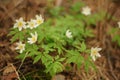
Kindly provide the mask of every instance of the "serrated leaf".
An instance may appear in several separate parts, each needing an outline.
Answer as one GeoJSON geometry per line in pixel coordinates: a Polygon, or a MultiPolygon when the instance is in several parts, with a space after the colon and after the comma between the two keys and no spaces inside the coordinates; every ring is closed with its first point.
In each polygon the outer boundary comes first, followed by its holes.
{"type": "Polygon", "coordinates": [[[49,60],[53,61],[53,57],[47,54],[44,54],[44,56],[45,56],[47,60],[49,60]]]}
{"type": "Polygon", "coordinates": [[[26,56],[31,57],[35,55],[35,53],[33,52],[31,52],[26,56]]]}
{"type": "Polygon", "coordinates": [[[19,34],[18,33],[12,37],[11,42],[13,43],[15,41],[19,38],[19,34]]]}
{"type": "Polygon", "coordinates": [[[53,65],[53,61],[47,61],[45,64],[46,67],[49,67],[52,63],[53,65]]]}
{"type": "Polygon", "coordinates": [[[34,50],[38,50],[40,48],[35,44],[32,45],[34,50]]]}
{"type": "Polygon", "coordinates": [[[20,30],[12,28],[9,30],[11,30],[8,35],[9,36],[13,35],[19,31],[20,30]]]}
{"type": "Polygon", "coordinates": [[[94,37],[93,31],[91,30],[86,30],[84,34],[85,37],[94,37]]]}
{"type": "Polygon", "coordinates": [[[52,73],[53,64],[50,64],[49,67],[47,65],[45,72],[47,73],[51,71],[52,73]]]}
{"type": "Polygon", "coordinates": [[[19,40],[22,41],[23,41],[24,37],[24,35],[25,34],[21,33],[19,35],[19,40]]]}
{"type": "Polygon", "coordinates": [[[72,56],[67,59],[67,63],[76,62],[76,56],[72,56]]]}
{"type": "Polygon", "coordinates": [[[85,52],[86,50],[86,46],[84,42],[82,42],[80,50],[81,52],[85,52]]]}
{"type": "Polygon", "coordinates": [[[38,62],[41,58],[41,55],[37,55],[34,59],[34,62],[32,63],[34,63],[38,62]]]}
{"type": "Polygon", "coordinates": [[[9,31],[11,32],[7,35],[9,36],[13,35],[17,32],[15,31],[9,31]]]}
{"type": "Polygon", "coordinates": [[[55,58],[55,60],[59,59],[59,58],[58,54],[55,58]]]}
{"type": "Polygon", "coordinates": [[[59,58],[57,61],[61,62],[65,60],[65,58],[59,58]]]}
{"type": "Polygon", "coordinates": [[[88,71],[90,66],[88,61],[86,60],[84,64],[85,64],[85,70],[88,74],[88,71]]]}
{"type": "Polygon", "coordinates": [[[19,54],[16,58],[19,59],[23,59],[26,54],[24,53],[19,54]]]}
{"type": "Polygon", "coordinates": [[[46,57],[44,56],[42,56],[41,59],[43,64],[45,64],[47,61],[46,57]]]}
{"type": "Polygon", "coordinates": [[[30,53],[26,56],[31,57],[36,55],[40,55],[42,53],[34,50],[30,50],[30,53]]]}
{"type": "Polygon", "coordinates": [[[78,61],[77,59],[76,63],[79,68],[82,64],[83,62],[84,64],[84,57],[82,57],[81,54],[78,58],[78,61]]]}
{"type": "Polygon", "coordinates": [[[23,41],[24,37],[23,33],[22,32],[18,32],[12,37],[11,41],[12,43],[17,40],[23,41]]]}

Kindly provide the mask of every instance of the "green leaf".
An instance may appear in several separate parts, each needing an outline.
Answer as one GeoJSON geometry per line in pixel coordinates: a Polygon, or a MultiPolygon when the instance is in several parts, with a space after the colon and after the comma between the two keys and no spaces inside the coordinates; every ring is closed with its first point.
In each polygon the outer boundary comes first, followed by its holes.
{"type": "Polygon", "coordinates": [[[85,52],[86,50],[86,46],[84,42],[82,42],[80,50],[81,52],[85,52]]]}
{"type": "Polygon", "coordinates": [[[35,53],[33,52],[31,52],[26,56],[31,57],[35,55],[35,53]]]}
{"type": "Polygon", "coordinates": [[[65,60],[65,58],[59,58],[57,61],[61,62],[65,60]]]}
{"type": "Polygon", "coordinates": [[[90,56],[85,60],[84,64],[85,66],[85,71],[88,73],[90,67],[91,67],[95,70],[97,70],[97,69],[90,56]]]}
{"type": "Polygon", "coordinates": [[[42,45],[42,47],[45,51],[45,53],[49,53],[51,50],[51,52],[55,50],[53,47],[55,44],[56,43],[50,43],[46,45],[42,45]]]}
{"type": "Polygon", "coordinates": [[[23,59],[24,58],[26,54],[24,53],[19,54],[16,58],[19,59],[23,59]]]}
{"type": "Polygon", "coordinates": [[[19,37],[19,34],[17,32],[16,35],[13,36],[11,40],[12,43],[16,41],[19,37]]]}
{"type": "Polygon", "coordinates": [[[49,65],[46,69],[45,71],[48,73],[48,71],[51,75],[52,76],[59,72],[63,71],[63,66],[60,62],[56,61],[53,63],[49,64],[49,65]]]}
{"type": "Polygon", "coordinates": [[[76,12],[79,12],[81,7],[83,7],[85,5],[81,2],[77,2],[72,5],[72,10],[76,12]]]}
{"type": "Polygon", "coordinates": [[[31,57],[32,57],[36,55],[41,55],[42,53],[38,51],[33,50],[32,49],[28,55],[26,56],[31,57]]]}
{"type": "Polygon", "coordinates": [[[46,67],[49,67],[52,63],[53,65],[53,61],[47,61],[45,64],[46,67]]]}
{"type": "Polygon", "coordinates": [[[77,56],[72,56],[67,59],[67,63],[69,63],[76,62],[77,58],[77,56]]]}
{"type": "Polygon", "coordinates": [[[26,51],[31,52],[33,52],[38,51],[39,47],[38,45],[34,44],[32,44],[26,43],[26,51]]]}
{"type": "Polygon", "coordinates": [[[44,54],[44,56],[45,56],[47,60],[49,60],[53,61],[53,57],[47,54],[44,54]]]}
{"type": "Polygon", "coordinates": [[[67,56],[67,63],[76,63],[79,68],[84,61],[84,58],[82,57],[78,51],[68,51],[67,56]]]}
{"type": "Polygon", "coordinates": [[[9,36],[15,35],[18,31],[19,33],[19,30],[17,29],[11,28],[11,30],[8,35],[9,36]]]}
{"type": "Polygon", "coordinates": [[[86,30],[84,34],[85,37],[94,37],[93,31],[90,29],[88,30],[86,30]]]}
{"type": "Polygon", "coordinates": [[[86,60],[84,64],[85,64],[85,70],[88,74],[89,66],[90,68],[90,63],[86,60]]]}
{"type": "Polygon", "coordinates": [[[15,31],[9,31],[11,32],[7,35],[9,36],[13,35],[17,32],[15,31]]]}
{"type": "Polygon", "coordinates": [[[34,63],[38,62],[41,58],[41,55],[40,54],[38,55],[34,58],[34,62],[32,63],[34,63]]]}
{"type": "Polygon", "coordinates": [[[21,31],[21,33],[19,33],[19,38],[17,38],[21,41],[25,40],[24,39],[24,35],[21,31]]]}
{"type": "Polygon", "coordinates": [[[47,58],[44,56],[42,56],[41,59],[43,64],[45,64],[47,62],[47,58]]]}
{"type": "Polygon", "coordinates": [[[12,37],[11,41],[12,43],[17,40],[23,41],[24,37],[24,36],[23,32],[18,32],[12,37]]]}

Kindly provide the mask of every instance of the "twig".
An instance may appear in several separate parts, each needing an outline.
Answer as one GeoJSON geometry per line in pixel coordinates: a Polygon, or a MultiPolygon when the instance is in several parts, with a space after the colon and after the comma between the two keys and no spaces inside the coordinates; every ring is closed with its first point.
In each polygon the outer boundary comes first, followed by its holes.
{"type": "Polygon", "coordinates": [[[24,80],[26,80],[26,79],[23,74],[19,71],[18,72],[23,76],[24,80]]]}
{"type": "Polygon", "coordinates": [[[21,66],[22,66],[25,59],[28,53],[27,51],[26,53],[18,69],[18,72],[20,70],[21,66]]]}
{"type": "Polygon", "coordinates": [[[18,73],[12,63],[11,65],[15,72],[18,77],[19,80],[21,80],[18,73]]]}

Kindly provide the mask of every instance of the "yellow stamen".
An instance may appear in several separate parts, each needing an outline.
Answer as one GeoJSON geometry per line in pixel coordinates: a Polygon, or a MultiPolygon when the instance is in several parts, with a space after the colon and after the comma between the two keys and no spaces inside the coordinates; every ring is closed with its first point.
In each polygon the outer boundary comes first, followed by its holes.
{"type": "Polygon", "coordinates": [[[23,49],[23,46],[21,45],[18,47],[21,49],[23,49]]]}
{"type": "Polygon", "coordinates": [[[41,20],[37,20],[37,24],[41,24],[43,22],[41,20]]]}
{"type": "Polygon", "coordinates": [[[93,50],[92,54],[95,55],[97,54],[97,50],[93,50]]]}
{"type": "Polygon", "coordinates": [[[23,23],[22,25],[22,22],[19,22],[18,25],[18,27],[22,27],[23,23]]]}
{"type": "Polygon", "coordinates": [[[34,37],[32,37],[32,41],[35,41],[37,39],[34,37]]]}

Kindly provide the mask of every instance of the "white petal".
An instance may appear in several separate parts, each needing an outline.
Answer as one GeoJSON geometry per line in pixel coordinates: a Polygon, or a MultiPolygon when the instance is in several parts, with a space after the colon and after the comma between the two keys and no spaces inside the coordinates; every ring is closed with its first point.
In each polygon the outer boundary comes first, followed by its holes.
{"type": "Polygon", "coordinates": [[[22,29],[22,27],[20,27],[19,30],[20,32],[22,29]]]}
{"type": "Polygon", "coordinates": [[[22,51],[24,50],[20,50],[20,53],[24,52],[22,51]]]}
{"type": "Polygon", "coordinates": [[[23,28],[26,29],[28,27],[24,25],[23,28]]]}
{"type": "Polygon", "coordinates": [[[91,51],[94,49],[92,46],[91,51]]]}
{"type": "Polygon", "coordinates": [[[29,43],[30,43],[30,41],[26,41],[29,43]]]}
{"type": "Polygon", "coordinates": [[[29,43],[31,43],[31,41],[26,41],[29,43]]]}
{"type": "Polygon", "coordinates": [[[36,15],[36,19],[37,18],[40,16],[36,15]]]}
{"type": "Polygon", "coordinates": [[[97,48],[99,52],[100,50],[101,52],[102,48],[97,48]]]}
{"type": "Polygon", "coordinates": [[[97,57],[101,57],[101,56],[98,52],[96,55],[97,57]]]}
{"type": "Polygon", "coordinates": [[[15,23],[13,28],[17,28],[17,23],[15,23]]]}
{"type": "Polygon", "coordinates": [[[95,61],[96,60],[95,56],[92,56],[93,61],[95,61]]]}
{"type": "Polygon", "coordinates": [[[28,41],[29,44],[32,44],[32,41],[28,41]]]}
{"type": "Polygon", "coordinates": [[[32,33],[30,33],[33,38],[34,34],[32,33]]]}
{"type": "Polygon", "coordinates": [[[38,35],[36,31],[35,34],[36,39],[38,35]]]}
{"type": "Polygon", "coordinates": [[[118,23],[118,27],[120,28],[120,20],[118,23]]]}
{"type": "Polygon", "coordinates": [[[18,47],[14,48],[17,50],[20,48],[18,47]]]}
{"type": "Polygon", "coordinates": [[[31,38],[28,38],[28,40],[31,40],[31,38]]]}
{"type": "Polygon", "coordinates": [[[22,44],[21,40],[20,42],[19,40],[19,44],[22,44]]]}

